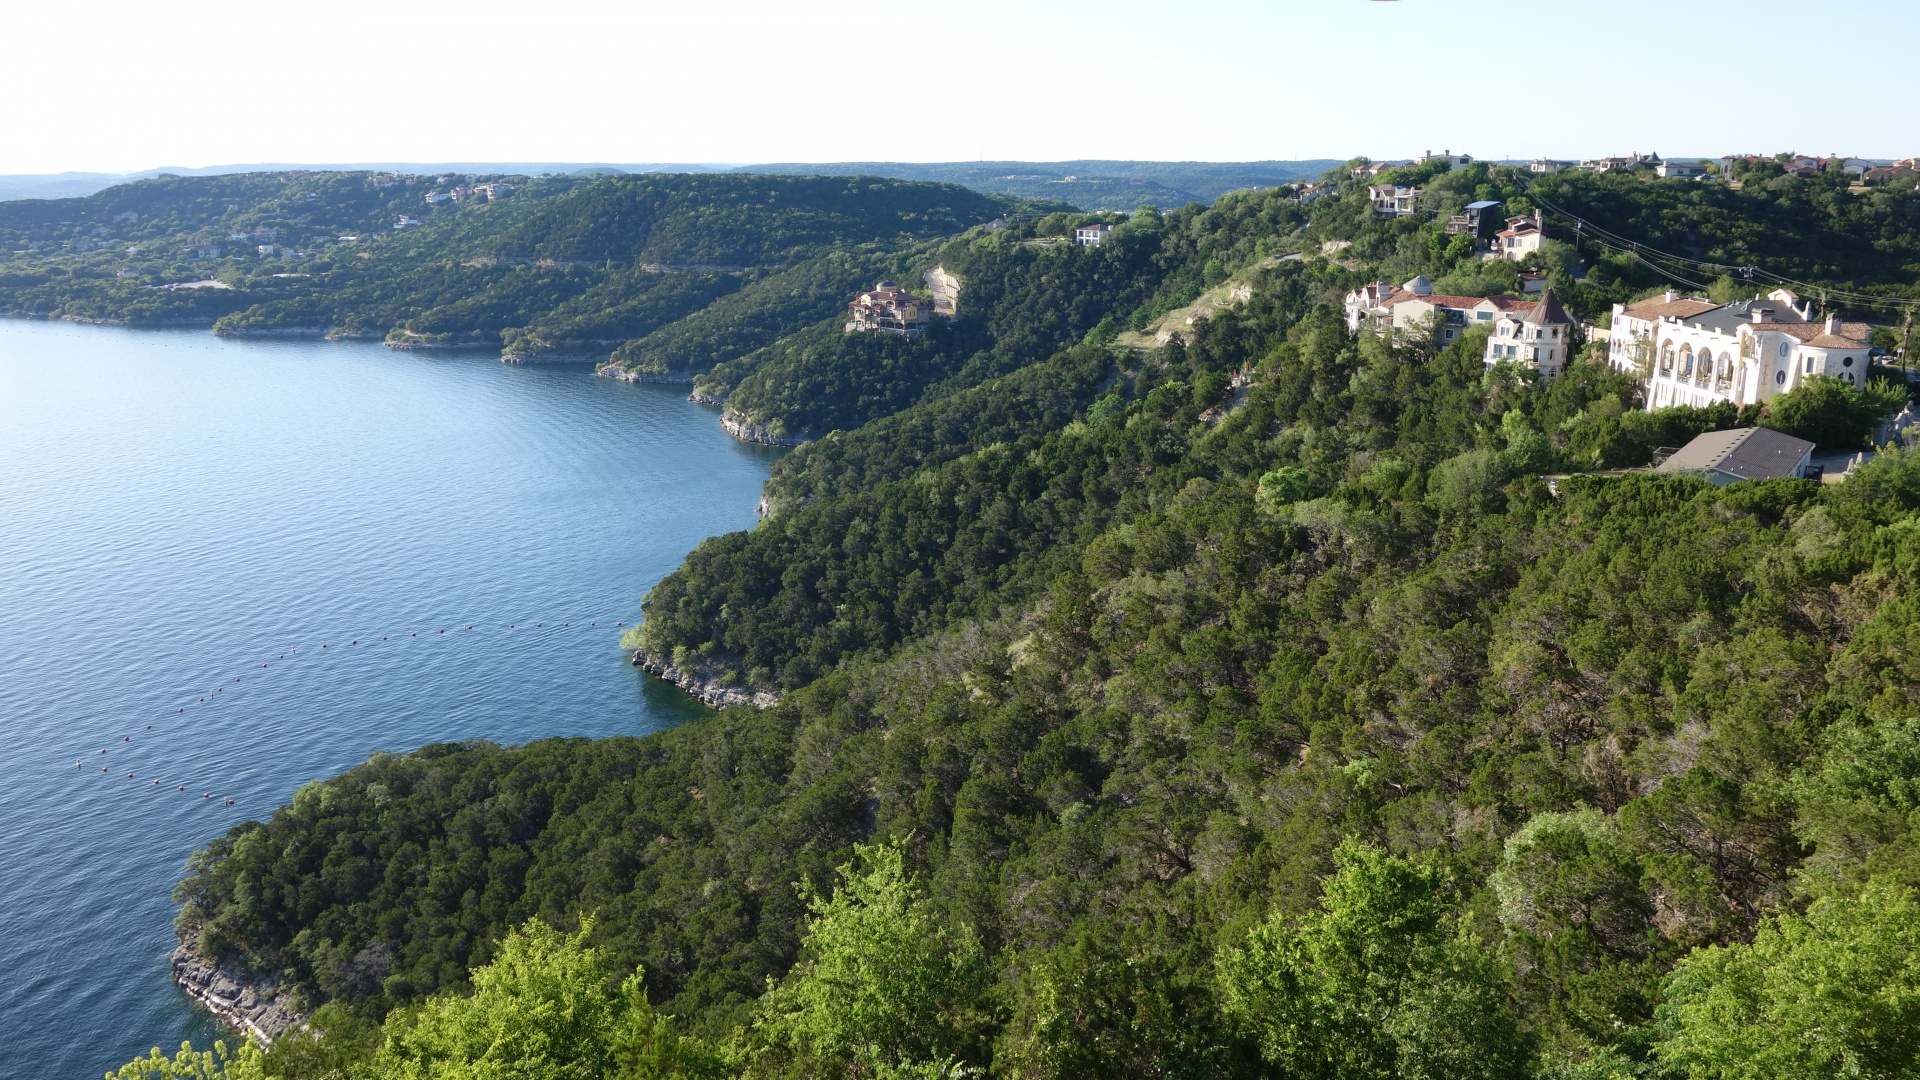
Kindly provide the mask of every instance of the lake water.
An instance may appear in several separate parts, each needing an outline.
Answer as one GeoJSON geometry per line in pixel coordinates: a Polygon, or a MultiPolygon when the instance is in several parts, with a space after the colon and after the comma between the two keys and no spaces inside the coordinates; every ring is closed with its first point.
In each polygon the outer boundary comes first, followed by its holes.
{"type": "Polygon", "coordinates": [[[614,623],[634,620],[640,596],[705,536],[750,526],[772,451],[733,442],[679,389],[600,380],[584,368],[506,367],[490,356],[397,353],[376,345],[221,340],[203,332],[152,332],[0,320],[0,1042],[0,1078],[89,1080],[150,1047],[213,1034],[168,979],[173,885],[189,852],[240,821],[267,815],[303,782],[337,773],[378,750],[403,751],[432,741],[646,733],[703,714],[692,699],[623,663],[614,623]]]}

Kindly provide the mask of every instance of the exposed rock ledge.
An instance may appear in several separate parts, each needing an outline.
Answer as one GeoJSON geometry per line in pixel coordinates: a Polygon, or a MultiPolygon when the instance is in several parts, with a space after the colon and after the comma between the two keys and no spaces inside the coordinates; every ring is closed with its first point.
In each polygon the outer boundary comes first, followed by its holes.
{"type": "Polygon", "coordinates": [[[288,1031],[306,1026],[307,1018],[296,1009],[290,993],[284,993],[279,979],[245,972],[230,964],[210,961],[196,953],[189,944],[183,942],[171,956],[172,979],[190,998],[217,1018],[265,1045],[288,1031]]]}
{"type": "Polygon", "coordinates": [[[570,365],[600,363],[600,358],[592,355],[575,352],[571,353],[559,351],[542,351],[531,353],[503,353],[501,357],[502,362],[509,365],[570,365]]]}
{"type": "Polygon", "coordinates": [[[777,446],[799,446],[811,441],[802,437],[778,435],[730,410],[722,414],[719,423],[731,436],[742,441],[777,446]]]}
{"type": "Polygon", "coordinates": [[[722,685],[715,676],[704,673],[682,671],[642,650],[633,653],[632,664],[676,685],[712,708],[719,709],[742,705],[766,708],[778,703],[778,696],[768,691],[748,691],[737,687],[722,685]]]}
{"type": "Polygon", "coordinates": [[[652,383],[682,385],[690,385],[694,380],[694,374],[690,371],[661,373],[636,371],[625,368],[616,363],[609,362],[600,365],[595,371],[598,375],[632,383],[652,383]]]}
{"type": "Polygon", "coordinates": [[[694,403],[709,406],[724,406],[726,402],[726,397],[713,395],[699,389],[695,389],[688,395],[688,400],[694,403]]]}

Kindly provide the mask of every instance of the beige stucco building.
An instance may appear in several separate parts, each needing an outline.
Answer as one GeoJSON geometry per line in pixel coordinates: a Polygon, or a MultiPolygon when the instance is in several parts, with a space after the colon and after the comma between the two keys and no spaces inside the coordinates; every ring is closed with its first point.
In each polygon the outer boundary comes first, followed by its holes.
{"type": "Polygon", "coordinates": [[[1864,386],[1871,354],[1867,324],[1846,322],[1836,315],[1820,318],[1790,290],[1780,289],[1764,297],[1722,305],[1672,294],[1631,305],[1615,305],[1608,331],[1608,361],[1619,370],[1635,373],[1645,381],[1648,410],[1681,405],[1700,407],[1720,401],[1744,405],[1761,403],[1804,384],[1811,375],[1826,375],[1864,386]]]}

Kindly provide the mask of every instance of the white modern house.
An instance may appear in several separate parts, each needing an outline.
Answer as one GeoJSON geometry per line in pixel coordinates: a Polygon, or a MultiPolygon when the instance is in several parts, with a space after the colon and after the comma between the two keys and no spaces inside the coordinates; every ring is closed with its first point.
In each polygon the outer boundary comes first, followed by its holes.
{"type": "Polygon", "coordinates": [[[1761,403],[1804,384],[1809,376],[1825,375],[1863,386],[1870,357],[1867,324],[1843,321],[1837,314],[1817,319],[1810,304],[1803,306],[1792,291],[1781,288],[1765,296],[1724,305],[1668,294],[1632,305],[1615,305],[1608,329],[1608,357],[1615,368],[1637,374],[1645,381],[1648,410],[1679,405],[1701,407],[1721,400],[1741,405],[1761,403]]]}
{"type": "Polygon", "coordinates": [[[1572,341],[1573,321],[1551,288],[1547,288],[1538,301],[1505,311],[1495,320],[1494,331],[1488,340],[1484,363],[1488,368],[1503,361],[1511,361],[1537,371],[1543,379],[1551,379],[1564,369],[1569,360],[1572,341]]]}
{"type": "Polygon", "coordinates": [[[1656,174],[1661,177],[1698,178],[1706,176],[1706,167],[1704,163],[1696,161],[1683,161],[1667,160],[1655,167],[1656,174]]]}
{"type": "Polygon", "coordinates": [[[1076,227],[1073,242],[1076,246],[1091,247],[1098,247],[1112,231],[1113,225],[1099,222],[1076,227]]]}
{"type": "Polygon", "coordinates": [[[1383,217],[1395,217],[1411,215],[1416,212],[1416,202],[1423,188],[1387,184],[1389,185],[1369,185],[1369,197],[1376,214],[1383,217]]]}

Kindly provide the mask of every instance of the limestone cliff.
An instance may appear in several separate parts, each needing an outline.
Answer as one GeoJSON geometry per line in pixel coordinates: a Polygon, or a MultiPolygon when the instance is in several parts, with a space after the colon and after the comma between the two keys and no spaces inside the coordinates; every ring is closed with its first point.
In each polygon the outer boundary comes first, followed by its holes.
{"type": "Polygon", "coordinates": [[[722,683],[716,673],[700,670],[682,670],[644,650],[636,650],[632,657],[632,664],[678,686],[715,710],[747,704],[764,709],[777,703],[779,696],[767,691],[751,691],[722,683]]]}
{"type": "Polygon", "coordinates": [[[208,959],[199,954],[185,941],[171,954],[172,979],[186,994],[215,1017],[265,1045],[288,1031],[305,1025],[307,1021],[295,997],[274,977],[245,972],[232,964],[208,959]]]}

